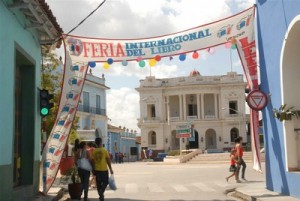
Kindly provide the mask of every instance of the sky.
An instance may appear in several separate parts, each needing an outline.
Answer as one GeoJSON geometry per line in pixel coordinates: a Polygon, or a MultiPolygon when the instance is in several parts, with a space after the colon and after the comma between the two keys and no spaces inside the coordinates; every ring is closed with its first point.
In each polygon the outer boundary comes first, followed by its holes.
{"type": "MultiPolygon", "coordinates": [[[[226,17],[233,15],[253,6],[256,0],[106,0],[104,4],[94,12],[70,34],[80,36],[98,38],[121,39],[133,39],[153,37],[174,33],[219,20],[226,17]]],[[[93,75],[100,76],[104,73],[106,81],[106,85],[110,88],[107,92],[107,115],[110,120],[108,123],[116,126],[120,126],[140,132],[140,130],[137,126],[137,119],[140,118],[139,95],[136,90],[139,86],[139,82],[147,76],[153,75],[157,78],[168,78],[184,76],[188,76],[191,71],[195,69],[203,76],[216,75],[223,75],[230,71],[234,71],[243,74],[243,70],[238,56],[236,50],[228,49],[224,45],[214,48],[214,53],[209,53],[205,50],[198,51],[199,55],[199,59],[194,59],[188,53],[186,61],[180,61],[176,55],[172,60],[164,58],[153,67],[147,65],[143,68],[139,67],[138,61],[130,61],[126,67],[116,62],[111,65],[109,69],[104,69],[103,64],[99,63],[93,69],[93,75]]],[[[94,10],[99,6],[102,0],[46,0],[46,1],[57,21],[65,33],[69,32],[75,27],[94,10]]],[[[56,54],[64,58],[63,49],[56,50],[56,54]]]]}

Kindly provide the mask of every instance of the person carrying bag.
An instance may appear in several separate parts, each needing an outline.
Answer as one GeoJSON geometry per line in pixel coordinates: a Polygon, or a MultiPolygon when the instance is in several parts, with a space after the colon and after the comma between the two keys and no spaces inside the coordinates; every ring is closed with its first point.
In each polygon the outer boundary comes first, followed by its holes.
{"type": "MultiPolygon", "coordinates": [[[[93,164],[96,177],[97,189],[100,201],[104,201],[104,193],[108,184],[109,184],[109,174],[108,170],[109,170],[111,175],[113,175],[113,170],[111,164],[111,160],[108,151],[103,147],[101,138],[97,138],[96,137],[95,142],[97,146],[93,153],[93,164]]],[[[114,188],[113,185],[112,188],[114,188]]]]}
{"type": "Polygon", "coordinates": [[[90,176],[90,171],[92,171],[92,168],[90,155],[88,149],[87,151],[87,147],[86,142],[80,142],[79,148],[77,151],[75,160],[78,168],[78,173],[80,177],[81,181],[81,195],[83,191],[84,193],[84,201],[87,201],[88,199],[89,180],[90,176]]]}

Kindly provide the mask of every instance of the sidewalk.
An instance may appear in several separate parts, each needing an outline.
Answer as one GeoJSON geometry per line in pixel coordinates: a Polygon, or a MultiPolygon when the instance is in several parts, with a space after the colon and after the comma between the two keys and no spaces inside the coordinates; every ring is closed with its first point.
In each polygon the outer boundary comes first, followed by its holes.
{"type": "MultiPolygon", "coordinates": [[[[243,183],[243,184],[247,184],[233,189],[228,189],[228,195],[232,197],[238,198],[247,201],[300,201],[300,199],[295,198],[290,196],[283,195],[266,189],[266,185],[265,181],[261,180],[257,181],[251,181],[243,183]]],[[[61,175],[59,173],[53,185],[46,196],[40,195],[35,197],[32,201],[63,201],[70,200],[69,197],[67,190],[67,183],[69,182],[65,182],[60,180],[61,175]]]]}
{"type": "Polygon", "coordinates": [[[34,197],[32,201],[58,201],[63,197],[66,192],[65,192],[64,188],[60,187],[51,187],[47,195],[41,195],[43,194],[38,195],[35,197],[34,197]]]}
{"type": "Polygon", "coordinates": [[[299,201],[300,199],[295,198],[293,197],[280,194],[266,189],[265,183],[264,182],[262,183],[253,183],[243,187],[236,188],[234,192],[231,193],[231,196],[235,197],[240,198],[247,201],[299,201]]]}
{"type": "MultiPolygon", "coordinates": [[[[272,191],[267,190],[265,186],[265,183],[253,183],[246,186],[236,188],[234,191],[229,194],[230,196],[241,199],[247,201],[299,201],[300,199],[295,198],[290,196],[283,195],[272,191]]],[[[60,188],[58,187],[54,187],[52,188],[51,188],[47,196],[42,196],[34,200],[35,201],[61,201],[70,200],[67,192],[64,192],[64,187],[60,188]]]]}

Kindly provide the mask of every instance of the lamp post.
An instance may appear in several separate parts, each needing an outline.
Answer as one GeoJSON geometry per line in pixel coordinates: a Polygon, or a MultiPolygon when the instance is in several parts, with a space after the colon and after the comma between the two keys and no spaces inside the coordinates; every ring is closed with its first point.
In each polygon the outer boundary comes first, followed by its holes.
{"type": "MultiPolygon", "coordinates": [[[[237,114],[241,114],[239,111],[231,108],[222,108],[222,110],[228,109],[233,111],[237,113],[237,114]]],[[[241,121],[239,116],[239,122],[238,120],[239,124],[239,136],[241,131],[240,121],[241,121]]]]}

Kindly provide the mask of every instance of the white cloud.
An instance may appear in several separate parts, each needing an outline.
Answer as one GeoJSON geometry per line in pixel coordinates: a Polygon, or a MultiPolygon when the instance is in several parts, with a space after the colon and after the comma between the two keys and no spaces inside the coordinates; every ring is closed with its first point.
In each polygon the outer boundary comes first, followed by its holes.
{"type": "Polygon", "coordinates": [[[107,94],[107,112],[108,116],[111,120],[111,122],[107,122],[115,126],[119,126],[124,127],[124,126],[130,130],[132,129],[135,130],[139,131],[139,130],[137,126],[137,118],[139,118],[139,96],[136,90],[134,89],[129,88],[123,87],[125,88],[115,89],[111,89],[107,94]]]}
{"type": "MultiPolygon", "coordinates": [[[[255,0],[209,0],[205,1],[195,0],[136,0],[107,0],[100,8],[76,29],[70,34],[88,37],[106,38],[115,39],[143,38],[159,36],[169,34],[198,26],[224,18],[250,7],[255,3],[255,0]]],[[[124,88],[111,88],[107,93],[107,109],[109,117],[112,121],[111,123],[117,126],[124,126],[130,129],[139,130],[137,127],[137,118],[139,118],[139,95],[135,90],[126,86],[127,83],[121,83],[124,88]]],[[[53,0],[46,0],[56,18],[58,23],[66,33],[72,29],[98,6],[102,2],[98,0],[69,0],[65,1],[53,0]]],[[[205,51],[200,51],[200,60],[191,62],[187,60],[184,64],[175,58],[171,61],[160,62],[151,69],[151,74],[158,78],[164,78],[182,76],[186,76],[190,68],[183,68],[184,65],[192,65],[199,66],[211,56],[205,51]]],[[[150,69],[148,63],[145,68],[140,68],[137,62],[133,61],[128,63],[128,66],[122,66],[121,63],[115,63],[107,70],[103,69],[102,64],[97,64],[96,68],[93,69],[93,73],[99,76],[104,73],[116,77],[122,77],[122,82],[126,77],[129,81],[134,80],[143,79],[150,74],[150,69]]],[[[219,61],[220,66],[224,65],[224,61],[219,61]]],[[[208,70],[213,73],[212,67],[208,70]]],[[[236,61],[232,66],[236,66],[236,61]]]]}
{"type": "Polygon", "coordinates": [[[234,0],[237,2],[235,2],[239,9],[242,9],[240,10],[246,9],[254,5],[255,4],[255,0],[234,0]]]}

